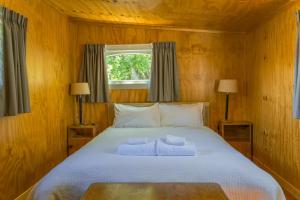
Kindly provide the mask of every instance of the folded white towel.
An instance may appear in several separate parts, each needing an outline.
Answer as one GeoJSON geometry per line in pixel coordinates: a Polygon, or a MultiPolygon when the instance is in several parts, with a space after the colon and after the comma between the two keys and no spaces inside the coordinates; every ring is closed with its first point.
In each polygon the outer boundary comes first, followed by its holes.
{"type": "Polygon", "coordinates": [[[166,144],[163,140],[159,139],[158,141],[157,139],[156,150],[156,155],[161,156],[195,156],[197,152],[196,146],[192,144],[188,144],[181,146],[172,145],[166,144]]]}
{"type": "Polygon", "coordinates": [[[167,135],[165,139],[165,142],[170,145],[175,145],[182,146],[186,144],[186,139],[183,137],[179,137],[171,135],[167,135]]]}
{"type": "Polygon", "coordinates": [[[130,138],[127,140],[127,144],[134,145],[140,144],[144,144],[148,143],[148,138],[130,138]]]}
{"type": "Polygon", "coordinates": [[[154,142],[149,142],[145,144],[129,145],[131,144],[122,144],[118,146],[117,153],[121,155],[141,156],[155,156],[156,154],[155,145],[156,147],[156,141],[152,141],[154,142]]]}

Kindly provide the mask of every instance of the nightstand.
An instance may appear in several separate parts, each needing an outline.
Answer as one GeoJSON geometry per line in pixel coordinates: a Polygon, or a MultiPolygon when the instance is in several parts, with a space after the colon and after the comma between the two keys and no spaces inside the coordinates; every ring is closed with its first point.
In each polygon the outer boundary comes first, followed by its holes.
{"type": "Polygon", "coordinates": [[[236,122],[220,121],[219,124],[219,134],[232,146],[247,157],[252,160],[253,156],[253,126],[251,122],[245,121],[236,122]]]}
{"type": "Polygon", "coordinates": [[[67,151],[68,155],[70,155],[79,149],[94,138],[96,135],[96,126],[94,125],[70,125],[72,126],[68,126],[68,138],[67,143],[68,143],[67,147],[67,151]]]}

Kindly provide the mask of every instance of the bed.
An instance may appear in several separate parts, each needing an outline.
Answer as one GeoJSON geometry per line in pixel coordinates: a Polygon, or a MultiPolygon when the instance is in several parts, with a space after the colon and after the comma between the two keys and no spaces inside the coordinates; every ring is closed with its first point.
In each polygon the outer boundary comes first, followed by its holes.
{"type": "MultiPolygon", "coordinates": [[[[178,183],[182,182],[187,183],[193,183],[214,182],[220,184],[228,197],[233,200],[251,200],[255,199],[268,200],[284,200],[285,196],[279,184],[267,173],[256,166],[249,160],[230,146],[216,132],[204,126],[199,128],[177,127],[133,128],[117,128],[109,127],[95,138],[91,142],[69,157],[51,171],[34,187],[29,198],[35,200],[73,200],[80,199],[90,184],[96,182],[106,182],[123,183],[132,182],[137,183],[141,182],[178,183]],[[123,156],[116,154],[116,147],[128,138],[144,136],[153,139],[165,136],[167,134],[171,134],[177,136],[182,136],[191,141],[197,146],[197,156],[123,156]]],[[[208,112],[204,108],[204,112],[208,112]]]]}

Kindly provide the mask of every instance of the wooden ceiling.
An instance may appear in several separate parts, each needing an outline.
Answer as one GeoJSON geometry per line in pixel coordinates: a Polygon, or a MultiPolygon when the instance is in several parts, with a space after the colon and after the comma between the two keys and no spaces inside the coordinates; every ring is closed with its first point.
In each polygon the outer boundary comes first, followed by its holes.
{"type": "Polygon", "coordinates": [[[235,32],[242,32],[250,30],[262,20],[271,16],[284,7],[297,0],[45,0],[62,12],[74,18],[78,18],[84,20],[98,21],[106,23],[128,24],[167,27],[192,29],[211,30],[235,32]]]}

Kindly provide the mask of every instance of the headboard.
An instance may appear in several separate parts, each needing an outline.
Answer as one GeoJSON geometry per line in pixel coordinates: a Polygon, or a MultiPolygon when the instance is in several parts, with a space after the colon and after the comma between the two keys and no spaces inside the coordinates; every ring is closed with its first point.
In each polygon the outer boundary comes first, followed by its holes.
{"type": "MultiPolygon", "coordinates": [[[[166,103],[169,104],[188,104],[199,103],[203,103],[203,121],[205,126],[209,126],[209,102],[174,102],[170,103],[166,103]]],[[[114,103],[108,103],[108,122],[110,126],[113,124],[114,118],[114,103]]],[[[155,103],[120,103],[122,104],[134,106],[140,107],[138,106],[150,106],[154,104],[155,103]]]]}

